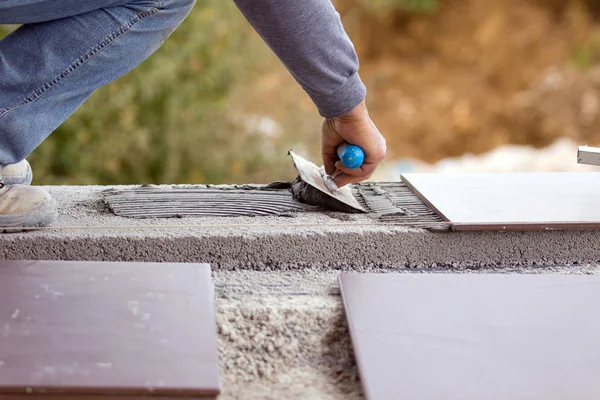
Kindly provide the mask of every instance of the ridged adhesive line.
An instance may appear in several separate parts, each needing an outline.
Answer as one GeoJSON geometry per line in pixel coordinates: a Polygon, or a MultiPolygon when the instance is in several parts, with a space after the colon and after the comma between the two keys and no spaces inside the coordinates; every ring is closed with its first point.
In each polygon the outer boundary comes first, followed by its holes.
{"type": "MultiPolygon", "coordinates": [[[[319,212],[328,212],[320,207],[304,204],[294,199],[289,189],[284,185],[272,185],[248,185],[229,187],[208,187],[204,185],[177,187],[165,187],[157,186],[128,189],[112,189],[104,192],[104,201],[115,215],[131,218],[173,218],[196,217],[276,216],[294,213],[319,212]]],[[[431,210],[402,182],[385,182],[381,183],[362,183],[353,185],[353,193],[361,205],[371,212],[366,216],[380,222],[399,223],[432,230],[447,230],[451,227],[431,210]]]]}

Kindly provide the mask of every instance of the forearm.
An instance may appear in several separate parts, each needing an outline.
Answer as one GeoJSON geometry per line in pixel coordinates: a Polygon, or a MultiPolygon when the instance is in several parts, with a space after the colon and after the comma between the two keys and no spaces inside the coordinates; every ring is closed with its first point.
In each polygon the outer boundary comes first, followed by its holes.
{"type": "Polygon", "coordinates": [[[249,22],[282,62],[314,102],[322,116],[326,118],[336,117],[345,114],[357,106],[365,97],[366,89],[358,74],[358,59],[353,45],[343,28],[338,14],[330,0],[233,0],[249,22]]]}

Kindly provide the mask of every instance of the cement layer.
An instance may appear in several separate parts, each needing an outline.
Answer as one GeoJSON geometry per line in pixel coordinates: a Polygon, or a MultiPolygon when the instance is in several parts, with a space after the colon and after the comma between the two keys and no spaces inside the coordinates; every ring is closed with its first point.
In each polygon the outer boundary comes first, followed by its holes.
{"type": "Polygon", "coordinates": [[[201,262],[210,263],[214,270],[228,270],[240,268],[251,270],[278,271],[301,269],[309,267],[362,270],[373,268],[485,268],[510,265],[546,265],[600,262],[600,231],[464,232],[435,232],[376,222],[362,215],[338,213],[303,213],[287,216],[156,219],[134,219],[116,216],[107,209],[102,201],[101,191],[107,187],[47,187],[60,206],[58,222],[49,230],[1,235],[0,257],[6,259],[119,260],[201,262]]]}

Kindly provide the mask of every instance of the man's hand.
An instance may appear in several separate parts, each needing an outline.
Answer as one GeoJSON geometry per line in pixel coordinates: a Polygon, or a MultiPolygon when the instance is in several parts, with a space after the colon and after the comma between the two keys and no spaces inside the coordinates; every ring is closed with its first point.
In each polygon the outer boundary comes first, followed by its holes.
{"type": "Polygon", "coordinates": [[[381,134],[369,116],[364,99],[359,105],[347,114],[342,116],[325,120],[322,129],[322,152],[323,164],[328,175],[335,175],[335,183],[340,188],[350,183],[356,183],[368,179],[385,156],[387,150],[385,138],[381,134]],[[354,169],[348,169],[340,161],[336,151],[337,146],[345,142],[361,147],[365,153],[365,159],[361,167],[354,169]]]}

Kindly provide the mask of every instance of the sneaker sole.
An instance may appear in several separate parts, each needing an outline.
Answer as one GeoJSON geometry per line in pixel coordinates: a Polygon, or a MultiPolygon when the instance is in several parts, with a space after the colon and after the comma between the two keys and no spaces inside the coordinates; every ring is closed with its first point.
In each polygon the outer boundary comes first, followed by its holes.
{"type": "Polygon", "coordinates": [[[43,203],[34,209],[28,212],[16,215],[6,215],[0,216],[0,233],[10,233],[21,232],[31,230],[31,228],[39,228],[47,226],[54,222],[57,218],[57,208],[54,199],[52,199],[47,202],[43,203]],[[29,228],[27,229],[19,229],[21,228],[29,228]]]}

